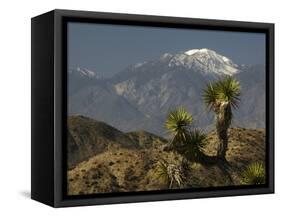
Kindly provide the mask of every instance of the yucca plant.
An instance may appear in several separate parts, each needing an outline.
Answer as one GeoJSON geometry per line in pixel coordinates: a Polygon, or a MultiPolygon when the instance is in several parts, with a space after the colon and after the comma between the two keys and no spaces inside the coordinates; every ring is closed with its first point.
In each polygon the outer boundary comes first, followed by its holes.
{"type": "Polygon", "coordinates": [[[168,162],[164,160],[160,160],[156,168],[156,173],[157,177],[163,180],[163,181],[170,189],[174,187],[174,186],[181,187],[184,185],[184,179],[183,172],[181,166],[182,165],[177,165],[172,163],[168,163],[168,162]]]}
{"type": "Polygon", "coordinates": [[[255,162],[255,163],[250,164],[244,171],[242,175],[243,176],[242,181],[243,185],[244,184],[252,185],[265,184],[265,178],[266,176],[264,164],[259,162],[255,162]]]}
{"type": "Polygon", "coordinates": [[[175,110],[170,112],[168,115],[166,122],[166,127],[169,132],[173,134],[173,138],[171,141],[170,145],[176,147],[178,147],[186,145],[187,134],[187,130],[190,126],[193,120],[192,116],[184,109],[184,108],[180,107],[175,110]]]}
{"type": "Polygon", "coordinates": [[[232,108],[236,109],[240,100],[240,96],[241,92],[240,83],[233,77],[228,76],[220,80],[212,82],[207,85],[206,89],[203,90],[203,99],[205,103],[209,109],[214,111],[216,115],[216,129],[219,141],[217,152],[217,156],[224,161],[228,145],[228,137],[227,132],[232,120],[232,108]]]}
{"type": "Polygon", "coordinates": [[[200,161],[203,156],[203,151],[206,144],[206,134],[204,134],[201,130],[197,129],[192,129],[194,130],[189,130],[187,133],[187,145],[185,150],[185,154],[186,158],[195,161],[200,161]]]}

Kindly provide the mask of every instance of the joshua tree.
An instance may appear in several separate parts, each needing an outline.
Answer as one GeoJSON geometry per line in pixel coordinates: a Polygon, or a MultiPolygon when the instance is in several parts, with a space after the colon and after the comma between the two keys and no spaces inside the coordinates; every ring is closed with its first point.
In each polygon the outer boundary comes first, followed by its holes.
{"type": "Polygon", "coordinates": [[[166,127],[169,132],[173,134],[173,137],[170,143],[171,147],[175,150],[181,154],[183,154],[185,148],[187,143],[187,139],[188,129],[190,126],[193,120],[192,116],[183,108],[181,107],[173,111],[171,111],[168,115],[166,122],[166,127]]]}
{"type": "Polygon", "coordinates": [[[204,156],[202,151],[205,145],[206,135],[201,132],[200,130],[196,129],[191,129],[192,117],[184,108],[180,107],[174,111],[171,111],[168,115],[166,122],[166,127],[173,135],[170,145],[172,149],[183,156],[187,160],[196,161],[200,161],[204,156]]]}
{"type": "Polygon", "coordinates": [[[232,108],[237,108],[240,100],[240,83],[234,78],[228,76],[221,80],[216,81],[209,83],[204,91],[203,95],[203,99],[205,103],[209,109],[214,111],[216,115],[216,129],[219,141],[217,152],[217,157],[222,160],[225,160],[225,157],[228,145],[228,137],[227,132],[232,120],[232,108]]]}

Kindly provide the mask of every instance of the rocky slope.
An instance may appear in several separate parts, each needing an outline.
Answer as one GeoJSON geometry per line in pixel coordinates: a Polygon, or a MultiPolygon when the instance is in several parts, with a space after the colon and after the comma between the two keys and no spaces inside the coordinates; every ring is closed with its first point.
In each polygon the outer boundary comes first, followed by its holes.
{"type": "MultiPolygon", "coordinates": [[[[71,117],[69,122],[71,127],[68,144],[72,151],[71,155],[68,158],[72,166],[68,171],[68,192],[70,195],[113,192],[142,191],[168,189],[167,183],[157,176],[156,169],[160,159],[176,165],[180,165],[182,161],[182,157],[165,149],[168,142],[164,139],[144,131],[140,132],[123,133],[105,124],[83,117],[71,117]],[[85,153],[85,157],[80,158],[80,163],[72,163],[72,156],[81,156],[85,153]],[[79,148],[73,150],[73,143],[79,148]],[[98,148],[98,152],[92,151],[98,148]]],[[[238,128],[231,128],[229,131],[229,147],[226,158],[229,163],[229,168],[227,171],[216,165],[203,165],[199,163],[189,163],[188,169],[184,175],[186,177],[185,188],[239,185],[241,184],[242,172],[246,166],[253,162],[265,162],[265,130],[238,128]]],[[[207,145],[204,152],[209,155],[215,155],[216,149],[216,145],[218,141],[215,132],[209,132],[207,139],[207,145]]],[[[179,188],[176,185],[172,188],[179,188]]]]}
{"type": "Polygon", "coordinates": [[[103,122],[97,121],[93,119],[83,116],[80,115],[76,116],[70,116],[68,119],[68,167],[71,168],[75,167],[77,164],[88,159],[94,155],[105,151],[113,147],[121,147],[126,148],[135,149],[148,146],[155,146],[166,142],[166,140],[162,138],[147,132],[143,131],[136,132],[124,133],[109,125],[103,122]]]}

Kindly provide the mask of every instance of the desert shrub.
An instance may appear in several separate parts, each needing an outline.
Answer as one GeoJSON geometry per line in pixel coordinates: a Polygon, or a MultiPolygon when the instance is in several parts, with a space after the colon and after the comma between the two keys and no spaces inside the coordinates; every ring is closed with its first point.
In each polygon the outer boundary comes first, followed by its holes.
{"type": "Polygon", "coordinates": [[[194,130],[190,130],[187,134],[187,147],[185,151],[185,154],[187,158],[195,161],[200,161],[201,159],[204,148],[206,145],[206,136],[201,130],[195,129],[194,130]]]}
{"type": "Polygon", "coordinates": [[[155,171],[156,176],[162,180],[169,188],[173,188],[174,186],[181,187],[184,185],[184,180],[185,180],[182,169],[181,165],[177,165],[172,163],[168,163],[168,162],[164,160],[160,160],[157,164],[155,171]]]}
{"type": "Polygon", "coordinates": [[[251,164],[243,171],[242,178],[242,184],[255,185],[261,184],[265,184],[266,179],[265,181],[266,176],[264,164],[259,162],[256,162],[251,164]]]}
{"type": "Polygon", "coordinates": [[[132,181],[134,178],[131,177],[135,177],[134,174],[134,169],[131,167],[129,167],[125,170],[124,175],[124,179],[128,181],[132,181]]]}
{"type": "Polygon", "coordinates": [[[189,113],[183,108],[181,107],[169,113],[166,122],[166,128],[173,136],[168,146],[165,150],[169,149],[175,151],[184,157],[188,160],[193,161],[201,161],[204,156],[203,150],[206,144],[206,139],[207,137],[202,130],[192,128],[191,126],[193,119],[190,113],[189,113]]]}

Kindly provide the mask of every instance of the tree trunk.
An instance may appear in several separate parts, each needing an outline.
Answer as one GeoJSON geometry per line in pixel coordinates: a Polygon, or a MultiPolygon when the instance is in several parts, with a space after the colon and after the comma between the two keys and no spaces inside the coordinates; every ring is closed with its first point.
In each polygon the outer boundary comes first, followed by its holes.
{"type": "Polygon", "coordinates": [[[225,160],[226,153],[228,144],[228,142],[227,129],[222,129],[219,131],[217,130],[218,137],[219,141],[217,152],[217,157],[222,160],[225,160]]]}
{"type": "Polygon", "coordinates": [[[216,128],[219,142],[217,150],[217,157],[222,160],[224,161],[226,160],[225,155],[226,157],[226,153],[228,146],[228,129],[230,126],[232,117],[232,113],[231,109],[230,104],[226,103],[224,103],[220,108],[219,112],[217,113],[216,122],[216,128]]]}

